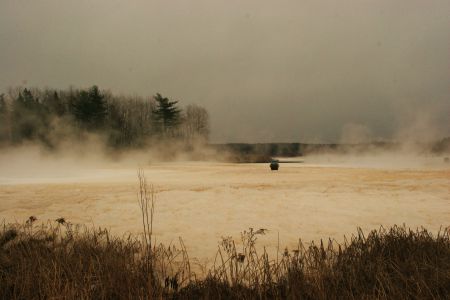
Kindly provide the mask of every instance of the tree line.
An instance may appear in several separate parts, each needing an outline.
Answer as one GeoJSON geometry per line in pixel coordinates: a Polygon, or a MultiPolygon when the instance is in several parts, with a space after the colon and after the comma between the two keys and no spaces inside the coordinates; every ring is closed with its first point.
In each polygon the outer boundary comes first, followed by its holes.
{"type": "Polygon", "coordinates": [[[127,96],[115,95],[108,91],[102,91],[95,85],[86,89],[80,89],[70,88],[65,90],[47,89],[10,88],[6,94],[0,94],[0,145],[18,145],[29,141],[41,143],[50,148],[57,147],[59,143],[66,139],[84,139],[89,132],[100,136],[108,146],[115,148],[127,148],[146,147],[156,143],[168,141],[179,141],[188,146],[200,142],[207,142],[209,133],[209,116],[207,110],[200,106],[191,104],[181,109],[179,102],[165,97],[158,93],[154,96],[145,98],[138,96],[127,96]]]}

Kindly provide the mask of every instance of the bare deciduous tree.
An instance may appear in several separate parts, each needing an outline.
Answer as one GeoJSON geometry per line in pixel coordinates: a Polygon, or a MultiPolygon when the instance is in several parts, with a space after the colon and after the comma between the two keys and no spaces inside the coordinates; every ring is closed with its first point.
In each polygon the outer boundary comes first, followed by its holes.
{"type": "Polygon", "coordinates": [[[201,139],[199,140],[208,141],[210,127],[209,126],[209,115],[206,109],[202,107],[193,104],[186,106],[184,125],[186,138],[191,141],[201,139]]]}

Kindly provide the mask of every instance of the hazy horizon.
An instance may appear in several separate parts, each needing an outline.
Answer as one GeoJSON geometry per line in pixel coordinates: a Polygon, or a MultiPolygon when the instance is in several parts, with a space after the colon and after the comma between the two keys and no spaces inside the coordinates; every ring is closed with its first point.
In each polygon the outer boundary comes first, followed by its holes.
{"type": "Polygon", "coordinates": [[[349,0],[344,2],[326,1],[175,1],[57,1],[53,0],[27,1],[0,0],[0,94],[10,86],[65,88],[70,86],[85,87],[95,84],[116,93],[150,96],[158,92],[185,105],[195,103],[204,106],[211,114],[211,142],[347,142],[392,139],[425,140],[450,136],[450,55],[449,1],[433,1],[363,1],[349,0]]]}

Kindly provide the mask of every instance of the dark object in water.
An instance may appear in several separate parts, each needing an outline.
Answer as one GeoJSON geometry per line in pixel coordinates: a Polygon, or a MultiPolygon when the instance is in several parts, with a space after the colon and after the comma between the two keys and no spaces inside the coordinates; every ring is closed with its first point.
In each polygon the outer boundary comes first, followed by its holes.
{"type": "Polygon", "coordinates": [[[444,160],[445,163],[449,163],[450,162],[450,158],[449,157],[445,157],[444,160]]]}
{"type": "Polygon", "coordinates": [[[277,160],[272,159],[270,165],[270,167],[272,171],[274,170],[278,170],[279,168],[279,161],[277,160]]]}

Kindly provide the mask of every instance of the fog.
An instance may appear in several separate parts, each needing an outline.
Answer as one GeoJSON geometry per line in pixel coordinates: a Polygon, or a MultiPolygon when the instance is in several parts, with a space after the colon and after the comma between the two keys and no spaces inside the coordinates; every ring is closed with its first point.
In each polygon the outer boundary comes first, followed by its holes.
{"type": "Polygon", "coordinates": [[[61,1],[49,0],[29,1],[1,0],[0,5],[0,91],[16,85],[61,88],[70,86],[85,87],[95,84],[114,92],[149,96],[158,92],[186,103],[197,103],[207,108],[211,115],[211,141],[216,142],[335,142],[349,138],[344,133],[349,127],[358,128],[364,138],[381,140],[402,138],[416,132],[411,125],[425,119],[433,130],[421,131],[421,136],[437,138],[450,135],[450,106],[448,84],[450,77],[450,29],[448,25],[449,2],[442,0],[420,1],[416,0],[374,1],[349,0],[344,3],[329,0],[313,1],[110,1],[61,1]]]}
{"type": "MultiPolygon", "coordinates": [[[[393,225],[423,226],[435,233],[450,220],[450,138],[450,111],[450,55],[449,1],[378,0],[226,1],[149,1],[89,0],[67,1],[45,0],[34,1],[0,0],[0,94],[6,94],[2,112],[11,125],[1,124],[6,142],[0,146],[0,221],[21,223],[35,215],[39,222],[52,222],[61,217],[74,224],[106,227],[116,235],[142,233],[141,216],[137,199],[138,187],[137,170],[144,170],[147,181],[153,185],[156,199],[154,239],[167,245],[183,237],[190,256],[203,264],[211,263],[221,238],[230,235],[239,240],[239,233],[251,227],[268,229],[268,233],[258,238],[258,244],[273,254],[278,247],[296,247],[299,238],[306,242],[330,238],[340,242],[360,227],[365,231],[393,225]],[[70,90],[97,85],[109,95],[132,95],[118,98],[147,100],[157,93],[179,102],[181,108],[193,102],[207,109],[211,122],[211,136],[188,144],[181,134],[178,139],[155,134],[139,143],[123,143],[121,147],[108,146],[106,130],[84,130],[70,114],[47,123],[32,122],[22,139],[12,140],[14,110],[8,109],[14,99],[7,91],[24,91],[15,86],[70,90]],[[230,163],[232,155],[243,156],[238,161],[262,161],[270,159],[272,149],[300,152],[313,149],[301,157],[280,157],[280,171],[271,172],[268,163],[230,163]],[[282,142],[304,143],[293,148],[264,144],[253,153],[244,145],[231,154],[226,152],[226,146],[213,144],[229,142],[260,143],[282,142]],[[50,128],[53,135],[41,137],[34,124],[50,128]],[[319,145],[323,143],[338,143],[346,145],[319,145]]],[[[67,92],[63,105],[73,105],[67,92]]],[[[138,124],[152,126],[151,117],[138,124]]],[[[147,106],[147,115],[154,114],[153,108],[147,106]]],[[[135,105],[133,112],[142,110],[142,106],[135,105]]],[[[40,103],[32,97],[29,103],[40,103]]]]}
{"type": "Polygon", "coordinates": [[[183,238],[193,263],[210,264],[216,252],[218,243],[222,237],[231,236],[238,240],[241,232],[251,227],[269,229],[268,233],[258,239],[258,247],[265,247],[272,256],[279,247],[293,249],[300,238],[305,242],[330,238],[342,242],[360,227],[365,231],[378,228],[405,224],[413,228],[423,226],[436,234],[441,227],[449,226],[450,165],[444,161],[442,156],[409,154],[404,152],[355,155],[312,155],[290,160],[298,163],[280,163],[280,171],[272,172],[267,164],[236,164],[210,161],[196,162],[185,161],[182,156],[175,162],[163,162],[153,159],[151,153],[134,153],[115,159],[105,158],[98,149],[89,148],[83,156],[66,154],[50,155],[35,147],[30,146],[3,152],[0,156],[0,219],[5,222],[25,222],[32,214],[41,222],[52,222],[61,216],[71,223],[109,228],[115,235],[142,233],[140,213],[137,197],[138,188],[137,169],[143,168],[147,181],[154,186],[156,204],[154,226],[154,240],[167,244],[176,243],[179,237],[183,238]]]}

